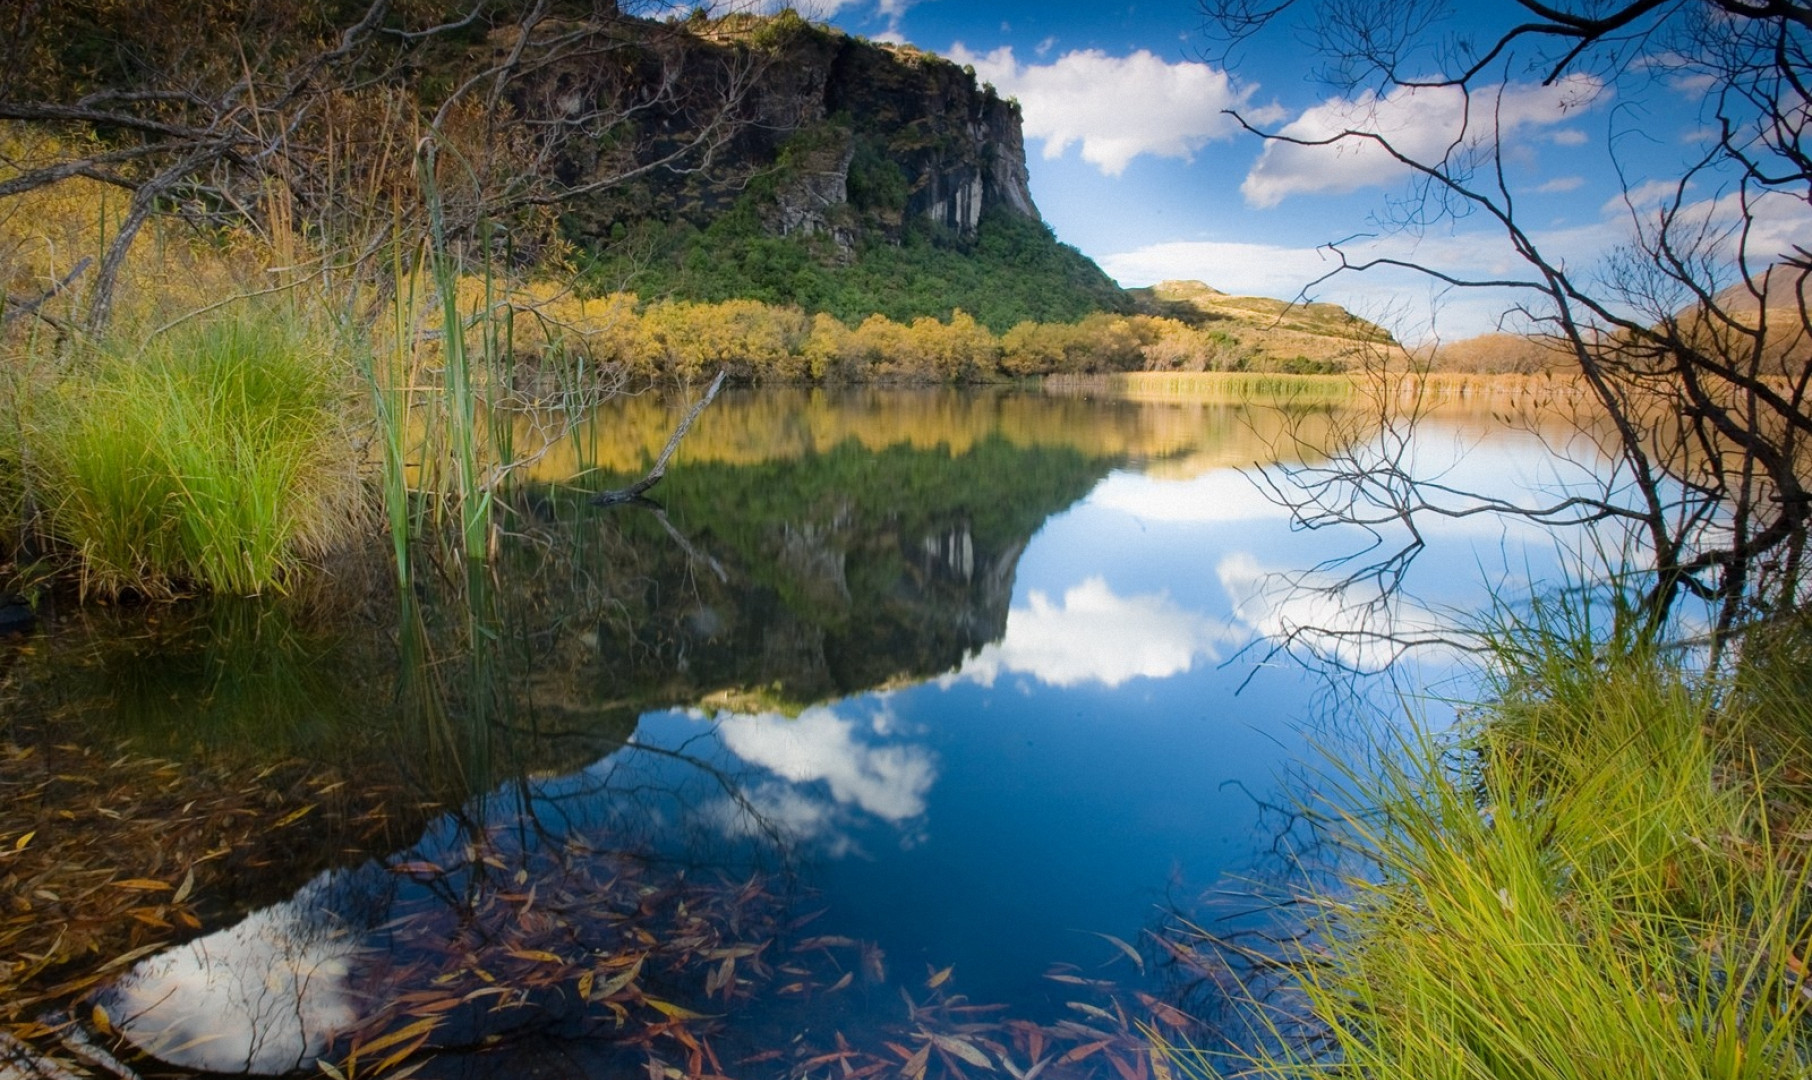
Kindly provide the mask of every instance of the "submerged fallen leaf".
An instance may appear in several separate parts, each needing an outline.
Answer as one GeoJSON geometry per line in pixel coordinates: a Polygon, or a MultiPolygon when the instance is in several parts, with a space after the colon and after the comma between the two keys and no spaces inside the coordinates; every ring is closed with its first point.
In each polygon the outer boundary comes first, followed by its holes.
{"type": "Polygon", "coordinates": [[[951,976],[954,969],[954,965],[952,965],[940,970],[931,975],[926,984],[928,988],[934,989],[944,984],[951,976]]]}
{"type": "Polygon", "coordinates": [[[1139,971],[1143,972],[1145,967],[1143,958],[1137,950],[1124,940],[1111,934],[1095,932],[1095,936],[1102,938],[1110,943],[1131,959],[1139,971]]]}
{"type": "Polygon", "coordinates": [[[994,1065],[980,1049],[961,1038],[932,1034],[930,1038],[932,1043],[945,1052],[949,1053],[967,1063],[994,1072],[994,1065]]]}
{"type": "Polygon", "coordinates": [[[182,904],[191,894],[195,885],[195,878],[193,866],[187,872],[182,882],[177,889],[172,899],[173,903],[182,904]]]}
{"type": "Polygon", "coordinates": [[[316,809],[316,804],[309,804],[285,815],[272,824],[271,828],[282,828],[298,822],[316,809]]]}
{"type": "Polygon", "coordinates": [[[112,885],[117,888],[138,891],[171,891],[174,887],[166,882],[144,878],[133,878],[112,882],[112,885]]]}
{"type": "Polygon", "coordinates": [[[1059,1060],[1059,1064],[1073,1064],[1081,1061],[1109,1046],[1112,1040],[1108,1038],[1098,1041],[1078,1046],[1062,1056],[1059,1060]]]}
{"type": "Polygon", "coordinates": [[[644,1002],[664,1015],[672,1019],[685,1020],[710,1019],[715,1017],[693,1011],[672,1003],[650,997],[644,997],[644,1002]]]}

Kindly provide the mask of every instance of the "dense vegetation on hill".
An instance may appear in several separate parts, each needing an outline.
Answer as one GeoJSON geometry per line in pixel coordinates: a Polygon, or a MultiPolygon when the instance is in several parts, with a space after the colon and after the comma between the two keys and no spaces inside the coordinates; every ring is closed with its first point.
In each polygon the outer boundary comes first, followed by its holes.
{"type": "Polygon", "coordinates": [[[972,240],[931,224],[912,224],[897,244],[880,237],[865,238],[847,252],[823,235],[773,236],[762,231],[748,207],[699,229],[688,222],[640,224],[583,259],[582,281],[594,291],[628,290],[644,297],[710,302],[745,299],[830,315],[850,325],[877,314],[900,323],[927,316],[947,321],[959,310],[998,334],[1022,322],[1070,323],[1096,312],[1126,312],[1132,307],[1127,295],[1086,256],[1059,241],[1041,221],[1002,212],[985,213],[972,240]]]}

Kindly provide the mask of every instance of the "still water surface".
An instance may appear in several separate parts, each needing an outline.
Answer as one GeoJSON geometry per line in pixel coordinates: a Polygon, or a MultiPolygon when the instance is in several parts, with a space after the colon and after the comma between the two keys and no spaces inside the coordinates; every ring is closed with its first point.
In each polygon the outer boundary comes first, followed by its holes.
{"type": "MultiPolygon", "coordinates": [[[[366,1043],[365,1064],[419,1046],[484,1050],[432,1059],[425,1074],[600,1073],[632,1067],[742,1076],[876,1067],[868,1076],[1053,1062],[1051,1075],[1145,1071],[1133,1024],[1193,1003],[1161,933],[1234,875],[1265,874],[1279,780],[1332,738],[1358,684],[1335,682],[1272,648],[1293,628],[1349,629],[1353,615],[1300,574],[1367,543],[1351,530],[1301,531],[1252,476],[1318,461],[1330,442],[1371,436],[1359,415],[1331,406],[1104,400],[1018,392],[727,393],[699,423],[650,507],[593,508],[584,495],[636,476],[665,436],[675,407],[651,397],[619,402],[540,462],[511,508],[494,570],[449,582],[429,572],[399,601],[382,576],[286,602],[70,616],[7,654],[15,739],[85,737],[198,767],[223,760],[334,771],[320,811],[183,891],[200,924],[86,997],[135,1043],[180,1068],[280,1074],[366,1043]]],[[[1396,615],[1423,630],[1465,619],[1486,597],[1537,587],[1558,565],[1550,539],[1474,518],[1435,529],[1396,615]]],[[[1552,443],[1461,407],[1437,413],[1418,437],[1417,454],[1449,465],[1448,483],[1514,493],[1557,481],[1552,443]]],[[[1440,650],[1399,665],[1389,685],[1432,725],[1465,683],[1440,650]]],[[[1322,661],[1376,668],[1391,654],[1365,639],[1322,638],[1322,661]]],[[[82,842],[52,827],[35,844],[82,842]]]]}

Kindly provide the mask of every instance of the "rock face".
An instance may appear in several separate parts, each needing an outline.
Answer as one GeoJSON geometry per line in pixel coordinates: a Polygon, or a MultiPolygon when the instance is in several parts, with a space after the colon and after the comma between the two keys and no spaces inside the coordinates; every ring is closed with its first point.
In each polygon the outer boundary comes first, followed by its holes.
{"type": "Polygon", "coordinates": [[[998,208],[1031,218],[1038,217],[1029,189],[1019,105],[999,98],[991,86],[977,86],[973,72],[918,50],[881,46],[839,36],[825,85],[825,108],[828,115],[848,115],[856,129],[884,138],[888,159],[909,181],[905,214],[922,217],[966,235],[973,235],[985,210],[998,208]]]}
{"type": "Polygon", "coordinates": [[[582,110],[586,95],[615,104],[638,97],[650,98],[629,138],[617,132],[610,150],[591,137],[573,138],[558,168],[567,183],[586,184],[656,161],[704,124],[724,121],[725,138],[708,153],[677,168],[658,168],[572,208],[566,224],[581,239],[601,239],[642,219],[688,220],[701,228],[735,207],[751,208],[769,234],[831,235],[845,249],[860,236],[878,234],[896,242],[913,221],[929,222],[965,239],[974,238],[984,214],[996,211],[1037,220],[1029,185],[1019,106],[976,81],[973,71],[910,47],[873,43],[815,25],[788,12],[767,19],[644,26],[639,64],[604,70],[565,69],[522,91],[516,104],[528,116],[552,121],[582,110]],[[656,84],[676,72],[692,91],[663,99],[656,84]],[[731,87],[716,98],[697,90],[731,87]]]}

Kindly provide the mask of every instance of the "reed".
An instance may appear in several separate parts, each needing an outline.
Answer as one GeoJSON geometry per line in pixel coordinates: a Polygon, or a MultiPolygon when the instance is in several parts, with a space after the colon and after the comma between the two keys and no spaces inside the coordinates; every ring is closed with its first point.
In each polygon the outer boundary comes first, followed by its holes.
{"type": "Polygon", "coordinates": [[[1296,404],[1335,404],[1356,401],[1360,391],[1352,375],[1301,375],[1255,372],[1211,371],[1207,372],[1132,372],[1108,375],[1047,376],[1043,385],[1049,393],[1108,393],[1131,400],[1178,400],[1208,403],[1243,404],[1253,402],[1296,404]]]}

